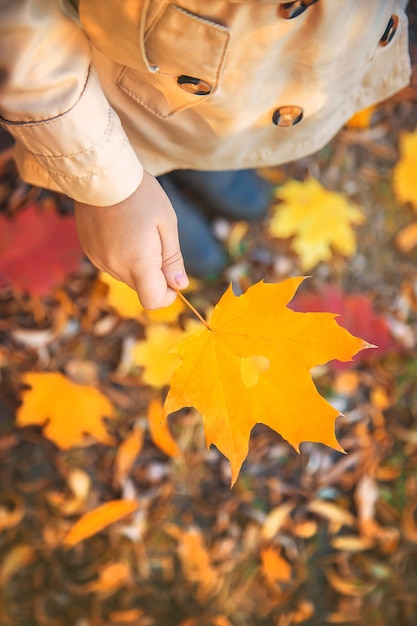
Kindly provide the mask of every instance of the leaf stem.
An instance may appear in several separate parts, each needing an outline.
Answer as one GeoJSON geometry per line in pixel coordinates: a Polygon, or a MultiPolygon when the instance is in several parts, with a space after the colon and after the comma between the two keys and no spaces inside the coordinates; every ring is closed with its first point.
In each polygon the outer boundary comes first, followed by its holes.
{"type": "Polygon", "coordinates": [[[180,298],[186,305],[197,317],[203,324],[207,329],[211,331],[212,330],[208,323],[206,321],[195,308],[185,297],[179,290],[175,290],[177,294],[180,298]]]}

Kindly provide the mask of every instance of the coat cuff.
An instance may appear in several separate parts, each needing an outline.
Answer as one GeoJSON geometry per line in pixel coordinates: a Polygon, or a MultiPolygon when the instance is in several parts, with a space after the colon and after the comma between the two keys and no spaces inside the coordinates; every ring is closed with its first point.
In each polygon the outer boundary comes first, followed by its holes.
{"type": "Polygon", "coordinates": [[[77,103],[70,109],[61,115],[47,120],[23,123],[9,121],[2,118],[1,123],[5,128],[42,168],[47,171],[62,192],[77,201],[97,206],[107,206],[115,204],[129,197],[139,185],[143,176],[143,169],[123,129],[119,118],[106,99],[94,69],[90,68],[89,75],[84,89],[77,103]]]}

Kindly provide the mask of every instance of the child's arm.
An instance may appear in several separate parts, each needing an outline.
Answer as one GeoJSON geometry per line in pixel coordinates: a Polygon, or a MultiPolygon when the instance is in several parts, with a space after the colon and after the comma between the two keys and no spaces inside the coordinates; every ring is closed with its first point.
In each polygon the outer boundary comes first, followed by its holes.
{"type": "Polygon", "coordinates": [[[0,123],[32,157],[57,188],[76,201],[76,216],[82,245],[87,255],[100,267],[136,288],[146,307],[156,308],[174,300],[173,288],[180,287],[172,277],[184,271],[179,249],[174,210],[157,182],[143,173],[143,169],[129,142],[118,117],[107,101],[92,65],[89,42],[77,24],[62,12],[59,0],[0,0],[0,123]],[[168,260],[173,256],[178,258],[177,264],[168,260]]]}

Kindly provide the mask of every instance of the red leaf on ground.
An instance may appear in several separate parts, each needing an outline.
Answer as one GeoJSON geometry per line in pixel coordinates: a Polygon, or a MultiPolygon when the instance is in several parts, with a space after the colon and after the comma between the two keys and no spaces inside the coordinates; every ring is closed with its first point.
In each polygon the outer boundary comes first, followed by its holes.
{"type": "Polygon", "coordinates": [[[337,320],[340,325],[347,329],[350,333],[363,338],[369,343],[378,347],[370,351],[364,351],[356,354],[350,362],[331,361],[330,366],[334,369],[339,370],[353,367],[361,362],[375,357],[379,358],[388,353],[400,349],[391,336],[387,322],[383,317],[376,314],[368,295],[347,295],[334,286],[325,286],[320,293],[304,292],[297,294],[288,307],[297,312],[327,312],[336,313],[342,316],[337,320]]]}
{"type": "Polygon", "coordinates": [[[33,295],[42,296],[48,294],[53,287],[63,281],[67,275],[78,268],[82,254],[78,240],[75,222],[72,217],[62,217],[52,211],[42,212],[35,205],[31,205],[11,220],[0,216],[0,288],[9,285],[28,292],[33,295]]]}

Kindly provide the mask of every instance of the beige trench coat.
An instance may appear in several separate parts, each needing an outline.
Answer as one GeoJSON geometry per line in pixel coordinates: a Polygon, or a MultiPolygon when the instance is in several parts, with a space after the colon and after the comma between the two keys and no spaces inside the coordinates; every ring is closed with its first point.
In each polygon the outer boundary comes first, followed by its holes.
{"type": "Polygon", "coordinates": [[[356,111],[387,98],[408,83],[410,72],[407,35],[406,0],[310,0],[291,2],[261,0],[79,0],[79,13],[59,0],[0,0],[0,123],[16,138],[16,157],[22,177],[31,183],[60,190],[78,200],[103,207],[128,197],[140,183],[144,168],[156,175],[177,168],[208,169],[250,168],[282,163],[310,154],[323,147],[356,111]]]}

